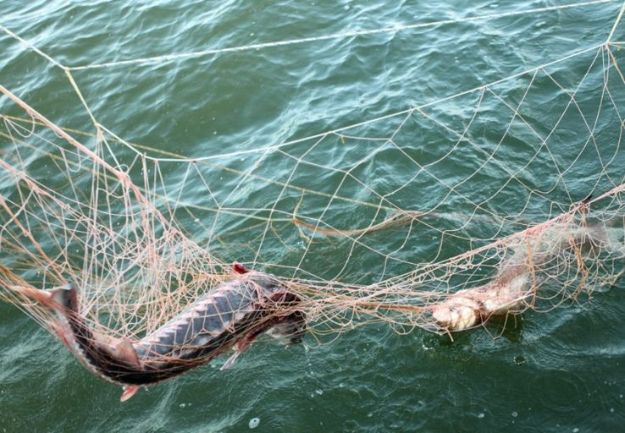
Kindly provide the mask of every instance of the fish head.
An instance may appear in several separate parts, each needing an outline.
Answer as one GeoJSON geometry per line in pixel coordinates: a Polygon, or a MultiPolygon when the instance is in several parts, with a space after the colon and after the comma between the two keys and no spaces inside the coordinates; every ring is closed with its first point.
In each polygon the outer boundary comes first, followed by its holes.
{"type": "Polygon", "coordinates": [[[277,339],[287,345],[291,345],[298,344],[302,342],[307,329],[304,312],[296,311],[285,317],[280,319],[268,332],[270,336],[277,339]]]}

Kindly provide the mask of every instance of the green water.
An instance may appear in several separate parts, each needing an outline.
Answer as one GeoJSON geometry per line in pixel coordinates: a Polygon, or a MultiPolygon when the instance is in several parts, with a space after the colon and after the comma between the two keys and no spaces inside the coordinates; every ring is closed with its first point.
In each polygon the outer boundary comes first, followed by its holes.
{"type": "MultiPolygon", "coordinates": [[[[606,40],[621,6],[615,2],[468,22],[465,17],[508,13],[565,3],[460,1],[431,5],[414,2],[250,1],[68,2],[62,1],[0,1],[0,23],[37,46],[63,65],[76,66],[319,36],[423,22],[456,20],[450,24],[191,57],[72,71],[73,76],[97,120],[124,139],[183,156],[212,158],[197,165],[205,184],[182,163],[160,164],[171,197],[178,197],[177,215],[189,235],[224,260],[239,260],[267,268],[271,265],[298,266],[302,275],[353,282],[379,281],[411,270],[415,264],[449,257],[516,228],[510,221],[521,215],[525,222],[539,221],[567,209],[569,204],[622,181],[625,158],[613,125],[625,94],[610,80],[615,108],[599,98],[606,57],[594,48],[606,40]],[[378,206],[470,214],[476,207],[510,219],[502,225],[473,218],[458,218],[371,234],[359,246],[331,239],[303,240],[287,217],[300,202],[300,214],[325,220],[337,227],[362,227],[379,220],[378,206]],[[426,116],[396,116],[347,129],[342,139],[335,135],[305,139],[281,146],[280,151],[231,152],[258,149],[321,133],[429,103],[426,116]],[[552,78],[569,91],[578,88],[576,103],[586,114],[606,105],[593,128],[597,143],[587,144],[588,131],[575,110],[567,111],[566,92],[552,78]],[[527,127],[517,123],[502,99],[520,110],[543,137],[554,129],[547,154],[527,127]],[[587,48],[587,52],[560,63],[446,100],[442,98],[505,78],[587,48]],[[465,144],[441,123],[458,132],[467,127],[472,145],[465,144]],[[392,135],[396,145],[362,139],[392,135]],[[215,214],[213,200],[236,212],[215,214]],[[440,230],[452,230],[460,236],[440,239],[440,230]],[[430,167],[421,171],[411,160],[430,167]],[[267,231],[267,216],[276,223],[267,231]]],[[[247,432],[251,418],[260,418],[257,432],[412,431],[437,432],[510,431],[533,432],[625,432],[625,342],[625,292],[621,283],[548,314],[528,313],[501,332],[501,325],[460,335],[453,341],[418,330],[402,336],[381,325],[361,327],[317,347],[312,337],[302,346],[285,349],[267,340],[259,341],[227,372],[210,365],[141,393],[123,405],[117,401],[121,390],[90,375],[65,349],[16,308],[0,304],[0,432],[247,432]]],[[[93,133],[92,123],[62,70],[0,31],[0,82],[59,125],[93,133]]],[[[0,99],[2,113],[19,114],[5,99],[0,99]]],[[[120,145],[114,148],[121,161],[133,155],[120,145]]],[[[3,140],[0,154],[11,151],[3,140]]],[[[614,41],[625,34],[619,25],[614,41]]]]}

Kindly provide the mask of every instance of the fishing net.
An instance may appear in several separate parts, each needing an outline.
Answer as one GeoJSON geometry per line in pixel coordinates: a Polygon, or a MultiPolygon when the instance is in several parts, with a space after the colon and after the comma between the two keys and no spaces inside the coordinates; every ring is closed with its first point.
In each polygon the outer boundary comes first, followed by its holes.
{"type": "MultiPolygon", "coordinates": [[[[622,43],[613,38],[622,14],[622,9],[604,43],[578,48],[557,59],[457,93],[305,137],[191,157],[124,140],[99,121],[73,75],[94,70],[168,62],[212,55],[213,51],[71,67],[67,67],[4,26],[1,31],[30,49],[63,74],[67,86],[91,121],[89,128],[67,129],[40,113],[26,92],[15,93],[1,86],[0,141],[0,298],[18,306],[50,330],[57,319],[53,312],[27,295],[26,287],[47,290],[69,284],[79,290],[81,313],[92,326],[111,336],[138,339],[151,334],[195,302],[236,276],[231,263],[272,274],[302,300],[296,308],[306,314],[309,334],[320,338],[374,322],[387,322],[399,333],[419,328],[444,333],[480,326],[490,318],[530,310],[545,311],[612,286],[623,271],[625,223],[625,152],[623,141],[625,94],[622,43]]],[[[223,53],[309,42],[303,39],[219,50],[223,53]]],[[[357,37],[375,32],[354,32],[330,36],[326,39],[357,37]]],[[[400,33],[413,25],[377,31],[400,33]]]]}

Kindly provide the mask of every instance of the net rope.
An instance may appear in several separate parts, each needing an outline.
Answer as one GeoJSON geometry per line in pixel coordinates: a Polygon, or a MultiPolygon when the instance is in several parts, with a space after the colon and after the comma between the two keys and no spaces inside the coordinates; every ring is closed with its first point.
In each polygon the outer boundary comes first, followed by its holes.
{"type": "Polygon", "coordinates": [[[3,25],[0,30],[62,71],[92,122],[93,132],[60,127],[5,86],[0,134],[0,299],[16,304],[51,331],[56,319],[53,312],[24,295],[23,288],[51,289],[70,283],[79,289],[82,313],[93,326],[111,336],[138,339],[155,332],[196,300],[233,278],[231,262],[275,275],[300,298],[313,336],[335,335],[363,324],[382,321],[402,333],[418,328],[438,332],[449,332],[479,326],[491,317],[530,310],[545,311],[613,285],[622,276],[625,251],[625,151],[623,145],[625,78],[622,72],[621,41],[612,40],[625,10],[622,6],[605,41],[477,87],[321,133],[272,144],[191,158],[124,139],[99,122],[73,76],[74,72],[172,62],[234,52],[306,44],[521,15],[537,15],[609,2],[600,0],[492,14],[151,57],[66,66],[3,25]],[[436,135],[436,142],[420,143],[418,137],[424,128],[436,135]],[[576,71],[564,76],[561,67],[576,71]]]}

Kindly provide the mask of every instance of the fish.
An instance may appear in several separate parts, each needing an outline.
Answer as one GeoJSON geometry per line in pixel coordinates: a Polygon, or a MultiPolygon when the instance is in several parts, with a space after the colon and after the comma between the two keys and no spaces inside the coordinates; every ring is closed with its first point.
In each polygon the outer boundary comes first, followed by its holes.
{"type": "Polygon", "coordinates": [[[481,286],[460,290],[450,295],[442,301],[432,303],[430,308],[432,317],[438,329],[446,333],[462,331],[473,328],[487,322],[491,317],[509,314],[518,314],[531,306],[540,282],[537,275],[542,267],[563,252],[574,254],[584,252],[597,255],[600,250],[609,250],[613,248],[605,228],[598,225],[590,225],[586,226],[560,223],[545,228],[541,227],[527,229],[524,237],[517,240],[512,249],[513,254],[502,261],[496,274],[490,281],[481,286]]]}
{"type": "Polygon", "coordinates": [[[79,297],[76,288],[71,285],[51,290],[28,289],[26,295],[54,310],[59,318],[59,323],[53,329],[61,340],[88,369],[103,379],[124,387],[120,401],[127,401],[143,386],[154,384],[181,374],[191,369],[209,362],[230,348],[236,352],[221,368],[229,368],[240,354],[261,334],[270,330],[291,344],[301,343],[306,330],[306,314],[296,308],[301,302],[301,298],[292,292],[274,276],[256,271],[250,271],[236,263],[233,267],[238,276],[217,286],[214,290],[191,303],[169,321],[151,333],[138,340],[112,337],[94,329],[80,313],[79,297]]]}

